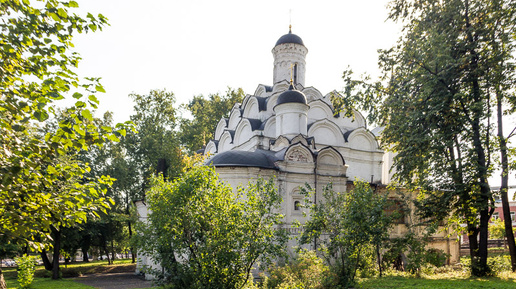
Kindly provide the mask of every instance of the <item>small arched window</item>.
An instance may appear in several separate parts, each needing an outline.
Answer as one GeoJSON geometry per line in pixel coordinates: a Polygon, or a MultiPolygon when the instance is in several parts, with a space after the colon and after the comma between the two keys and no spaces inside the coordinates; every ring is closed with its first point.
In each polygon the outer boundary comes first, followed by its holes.
{"type": "Polygon", "coordinates": [[[294,204],[294,210],[299,211],[301,207],[301,205],[300,201],[295,201],[294,204]]]}
{"type": "Polygon", "coordinates": [[[293,72],[294,76],[293,74],[293,83],[296,84],[297,84],[298,80],[297,81],[298,75],[298,65],[296,62],[294,65],[293,72]]]}

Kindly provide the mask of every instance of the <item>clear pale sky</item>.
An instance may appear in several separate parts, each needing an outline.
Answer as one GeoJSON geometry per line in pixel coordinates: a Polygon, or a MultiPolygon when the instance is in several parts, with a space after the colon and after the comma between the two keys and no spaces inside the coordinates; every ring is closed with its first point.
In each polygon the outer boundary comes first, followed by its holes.
{"type": "Polygon", "coordinates": [[[80,9],[76,13],[84,15],[87,11],[96,14],[101,13],[108,18],[111,25],[100,32],[76,36],[74,41],[76,49],[83,58],[78,70],[82,76],[101,77],[107,93],[98,95],[101,103],[99,113],[110,109],[118,122],[127,120],[132,111],[132,104],[128,94],[133,93],[144,94],[153,89],[164,89],[174,92],[178,103],[188,102],[195,95],[226,92],[228,86],[234,88],[243,88],[246,93],[253,94],[258,84],[272,85],[273,58],[271,51],[278,38],[287,33],[291,21],[293,33],[301,37],[309,51],[307,57],[306,85],[315,87],[324,94],[344,87],[340,75],[349,64],[355,72],[377,74],[377,49],[388,48],[394,45],[399,35],[399,26],[387,21],[387,0],[277,1],[232,1],[228,0],[216,1],[199,0],[181,1],[159,0],[85,0],[79,1],[80,9]]]}
{"type": "MultiPolygon", "coordinates": [[[[165,89],[174,93],[178,103],[188,102],[195,95],[217,93],[224,93],[228,87],[243,88],[246,93],[253,94],[258,84],[272,85],[273,59],[271,51],[277,39],[288,32],[288,27],[291,22],[293,32],[302,38],[309,51],[307,57],[306,86],[313,86],[324,94],[344,87],[340,76],[348,65],[357,73],[367,73],[378,76],[377,50],[393,47],[400,35],[400,26],[387,20],[387,0],[323,0],[319,1],[293,0],[232,1],[228,0],[213,1],[205,0],[176,1],[168,0],[83,0],[77,13],[84,15],[87,11],[96,14],[101,13],[108,18],[111,25],[101,32],[76,36],[74,44],[83,58],[79,68],[80,76],[101,77],[107,93],[98,95],[101,103],[99,113],[111,110],[117,122],[128,120],[132,112],[132,103],[128,95],[132,93],[144,94],[153,89],[165,89]]],[[[511,117],[506,127],[514,126],[515,118],[511,117]]],[[[495,177],[491,184],[496,186],[499,182],[499,177],[495,177]]],[[[514,175],[511,175],[511,185],[515,185],[514,175]]]]}

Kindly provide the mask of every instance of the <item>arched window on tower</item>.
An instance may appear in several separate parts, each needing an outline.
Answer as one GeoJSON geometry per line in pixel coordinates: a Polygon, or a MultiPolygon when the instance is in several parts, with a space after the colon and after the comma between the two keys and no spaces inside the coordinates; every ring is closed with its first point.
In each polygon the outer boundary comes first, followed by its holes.
{"type": "Polygon", "coordinates": [[[294,209],[295,211],[299,211],[301,209],[301,205],[300,201],[295,201],[294,204],[294,209]]]}
{"type": "Polygon", "coordinates": [[[294,74],[293,79],[293,83],[296,84],[297,84],[298,80],[297,82],[297,77],[298,65],[296,62],[294,65],[293,71],[294,69],[293,74],[294,74]]]}

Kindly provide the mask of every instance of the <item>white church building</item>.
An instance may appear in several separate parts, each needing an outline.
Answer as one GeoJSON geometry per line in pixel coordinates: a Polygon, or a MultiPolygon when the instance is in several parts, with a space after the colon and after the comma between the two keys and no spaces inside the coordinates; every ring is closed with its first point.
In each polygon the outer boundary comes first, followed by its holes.
{"type": "MultiPolygon", "coordinates": [[[[303,200],[304,196],[300,194],[300,188],[307,184],[316,189],[315,201],[320,201],[322,196],[322,188],[331,182],[335,191],[344,192],[351,190],[354,179],[360,179],[382,188],[389,184],[391,175],[392,155],[381,149],[376,134],[380,129],[369,130],[364,117],[356,110],[352,119],[336,112],[331,101],[332,96],[340,96],[334,91],[323,94],[314,87],[305,85],[306,57],[308,50],[301,38],[290,31],[278,39],[272,51],[274,59],[272,86],[260,84],[252,95],[247,95],[242,102],[234,105],[228,118],[222,118],[215,129],[213,139],[208,142],[203,152],[207,157],[206,164],[214,166],[221,180],[228,182],[234,188],[259,177],[266,179],[275,177],[283,202],[282,208],[287,228],[296,220],[303,222],[305,218],[299,205],[303,200]]],[[[446,237],[446,232],[434,236],[433,246],[451,255],[451,262],[457,262],[459,254],[458,243],[446,237]]],[[[392,236],[402,234],[407,229],[401,224],[393,228],[392,236]]],[[[147,216],[147,210],[141,202],[138,207],[140,216],[147,216]]],[[[140,265],[150,265],[144,256],[138,260],[140,265]]],[[[295,234],[298,228],[290,228],[291,232],[295,234]]],[[[291,245],[297,245],[294,239],[291,245]]]]}
{"type": "Polygon", "coordinates": [[[338,92],[322,93],[314,87],[305,85],[306,57],[308,50],[300,37],[290,31],[278,39],[272,51],[274,62],[272,86],[260,84],[253,95],[247,95],[242,102],[234,105],[228,118],[220,119],[214,133],[214,138],[206,146],[204,152],[209,157],[206,163],[214,166],[221,179],[228,182],[234,187],[247,183],[250,179],[275,177],[284,201],[283,211],[287,224],[291,224],[293,220],[302,218],[302,212],[297,204],[302,201],[303,197],[298,189],[307,183],[321,193],[322,187],[332,182],[334,190],[344,192],[349,184],[358,179],[377,184],[387,184],[389,180],[389,158],[380,147],[373,132],[368,129],[364,117],[356,110],[353,118],[336,113],[330,98],[338,92]]]}

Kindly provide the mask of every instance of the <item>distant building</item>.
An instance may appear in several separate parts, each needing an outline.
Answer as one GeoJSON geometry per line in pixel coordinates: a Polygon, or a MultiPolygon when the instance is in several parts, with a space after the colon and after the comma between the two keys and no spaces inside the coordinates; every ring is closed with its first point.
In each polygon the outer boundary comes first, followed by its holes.
{"type": "MultiPolygon", "coordinates": [[[[512,222],[512,226],[515,227],[516,225],[516,201],[513,200],[514,195],[516,187],[516,186],[510,186],[508,189],[509,200],[510,214],[512,222]]],[[[491,218],[491,222],[497,219],[504,221],[504,218],[502,204],[501,200],[498,197],[497,199],[495,194],[495,209],[493,214],[491,218]]],[[[493,187],[491,188],[494,192],[495,191],[499,190],[499,187],[493,187]]]]}

